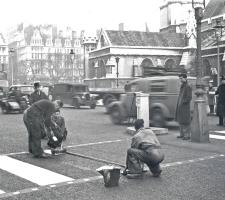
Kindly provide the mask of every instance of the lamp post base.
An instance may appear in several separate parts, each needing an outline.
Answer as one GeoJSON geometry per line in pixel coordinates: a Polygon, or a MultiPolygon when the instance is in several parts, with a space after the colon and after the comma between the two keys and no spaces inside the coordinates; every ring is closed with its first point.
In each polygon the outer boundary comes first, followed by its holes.
{"type": "Polygon", "coordinates": [[[207,114],[206,107],[206,103],[204,97],[205,92],[204,91],[202,88],[197,88],[196,92],[197,98],[195,101],[194,106],[194,110],[192,122],[191,127],[191,141],[193,142],[208,143],[209,141],[209,132],[207,114]]]}

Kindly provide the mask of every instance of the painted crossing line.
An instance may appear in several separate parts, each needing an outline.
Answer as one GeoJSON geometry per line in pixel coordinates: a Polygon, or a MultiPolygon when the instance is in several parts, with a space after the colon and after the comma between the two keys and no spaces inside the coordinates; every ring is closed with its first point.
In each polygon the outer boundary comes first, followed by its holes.
{"type": "Polygon", "coordinates": [[[0,190],[0,194],[6,193],[4,191],[0,190]]]}
{"type": "Polygon", "coordinates": [[[43,186],[51,184],[61,183],[62,182],[72,181],[75,179],[56,173],[51,171],[28,163],[23,162],[7,156],[0,156],[0,169],[1,169],[15,175],[25,179],[31,182],[38,184],[39,186],[43,186]]]}
{"type": "MultiPolygon", "coordinates": [[[[33,188],[28,188],[13,192],[11,192],[0,194],[0,199],[21,194],[30,193],[35,191],[39,191],[49,189],[63,186],[67,185],[76,184],[80,184],[89,182],[93,182],[99,180],[100,180],[104,177],[100,176],[94,176],[92,177],[85,178],[79,179],[75,179],[71,181],[63,182],[60,183],[47,185],[33,188]]],[[[175,166],[187,164],[204,161],[205,160],[216,159],[214,158],[224,157],[225,155],[223,154],[214,154],[214,155],[198,158],[187,160],[174,162],[170,163],[162,164],[162,168],[174,167],[175,166]]]]}
{"type": "Polygon", "coordinates": [[[209,138],[223,140],[225,140],[225,131],[211,131],[209,135],[209,138]]]}

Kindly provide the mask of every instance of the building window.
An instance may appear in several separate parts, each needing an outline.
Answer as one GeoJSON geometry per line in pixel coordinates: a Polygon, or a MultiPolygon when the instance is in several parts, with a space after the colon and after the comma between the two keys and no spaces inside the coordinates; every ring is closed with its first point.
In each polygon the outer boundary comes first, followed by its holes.
{"type": "Polygon", "coordinates": [[[133,77],[137,77],[138,75],[138,65],[133,65],[133,77]]]}
{"type": "Polygon", "coordinates": [[[112,74],[112,67],[115,67],[113,66],[106,66],[106,74],[112,74]]]}

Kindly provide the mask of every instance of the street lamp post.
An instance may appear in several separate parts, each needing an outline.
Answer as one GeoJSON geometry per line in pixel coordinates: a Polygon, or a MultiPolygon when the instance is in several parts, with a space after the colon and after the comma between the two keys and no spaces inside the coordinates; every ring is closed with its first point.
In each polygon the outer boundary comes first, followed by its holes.
{"type": "Polygon", "coordinates": [[[70,51],[71,58],[72,68],[72,83],[74,80],[74,66],[75,54],[72,48],[70,51]]]}
{"type": "Polygon", "coordinates": [[[192,5],[195,11],[196,27],[197,39],[196,37],[197,42],[196,63],[196,72],[197,76],[196,85],[196,89],[195,93],[196,95],[196,99],[194,103],[194,110],[192,122],[191,139],[191,141],[196,142],[209,142],[209,133],[207,115],[206,108],[206,104],[204,96],[205,94],[204,86],[202,78],[203,72],[202,74],[202,69],[201,48],[201,21],[203,17],[203,9],[202,5],[206,6],[205,5],[205,0],[203,0],[200,4],[199,0],[195,2],[192,0],[192,5]]]}
{"type": "Polygon", "coordinates": [[[115,58],[117,66],[116,77],[117,77],[116,81],[117,89],[119,87],[118,78],[119,76],[118,65],[120,58],[118,57],[115,58]]]}
{"type": "Polygon", "coordinates": [[[9,53],[10,57],[9,61],[9,65],[11,65],[11,85],[15,84],[14,83],[14,69],[13,65],[12,54],[16,51],[12,48],[10,48],[9,53]]]}
{"type": "Polygon", "coordinates": [[[221,85],[220,84],[220,77],[221,71],[220,62],[220,58],[219,53],[220,55],[219,42],[220,38],[222,37],[223,29],[225,26],[221,24],[221,20],[216,20],[216,26],[213,27],[214,31],[215,29],[215,33],[217,44],[217,86],[221,85]]]}

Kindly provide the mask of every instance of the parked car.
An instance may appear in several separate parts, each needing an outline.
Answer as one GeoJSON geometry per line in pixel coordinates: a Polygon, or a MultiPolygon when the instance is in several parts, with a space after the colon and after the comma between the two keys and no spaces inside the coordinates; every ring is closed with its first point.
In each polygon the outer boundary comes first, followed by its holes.
{"type": "MultiPolygon", "coordinates": [[[[125,87],[126,94],[122,94],[120,101],[115,101],[109,104],[108,108],[113,124],[120,124],[126,121],[130,118],[136,118],[137,116],[136,99],[135,92],[149,93],[149,114],[150,120],[153,126],[161,127],[165,126],[166,121],[170,121],[175,119],[176,108],[180,87],[180,81],[178,76],[157,76],[151,77],[137,79],[129,82],[125,87]]],[[[193,104],[195,97],[194,90],[195,92],[196,78],[194,77],[188,77],[188,81],[192,88],[193,93],[192,96],[191,110],[193,110],[193,104]]]]}
{"type": "Polygon", "coordinates": [[[64,104],[68,104],[69,105],[74,106],[74,108],[80,108],[80,106],[88,106],[92,109],[95,109],[96,105],[96,101],[94,97],[90,95],[88,85],[81,83],[59,83],[54,85],[52,93],[53,99],[54,100],[58,99],[62,100],[64,104]]]}

